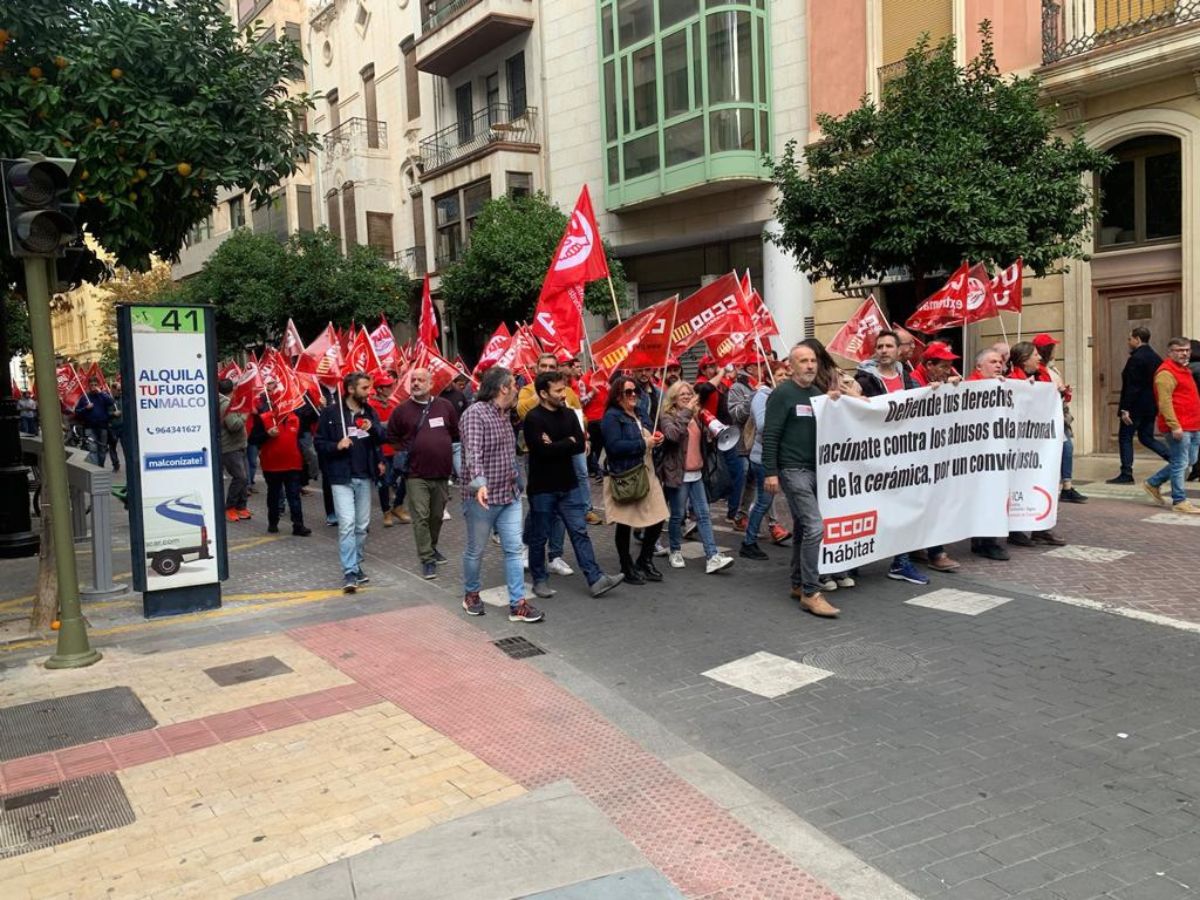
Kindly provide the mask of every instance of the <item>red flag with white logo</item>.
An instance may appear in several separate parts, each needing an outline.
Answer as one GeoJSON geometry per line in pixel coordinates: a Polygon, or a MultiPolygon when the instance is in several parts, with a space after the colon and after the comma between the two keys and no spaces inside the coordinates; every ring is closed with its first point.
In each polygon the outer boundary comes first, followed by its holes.
{"type": "Polygon", "coordinates": [[[965,307],[965,322],[969,324],[995,318],[999,315],[995,296],[991,286],[992,279],[983,263],[977,263],[970,268],[968,275],[967,296],[965,307]]]}
{"type": "Polygon", "coordinates": [[[93,378],[98,381],[98,386],[101,391],[112,394],[110,388],[102,371],[97,362],[92,362],[87,370],[81,373],[81,379],[86,384],[93,378]]]}
{"type": "Polygon", "coordinates": [[[458,355],[453,362],[453,364],[457,372],[465,376],[473,388],[478,388],[478,381],[474,377],[462,357],[458,355]]]}
{"type": "Polygon", "coordinates": [[[963,323],[968,291],[968,283],[970,268],[969,264],[964,262],[943,287],[921,303],[914,313],[906,322],[906,328],[916,330],[926,334],[933,334],[945,328],[961,326],[963,323]]]}
{"type": "Polygon", "coordinates": [[[450,384],[457,373],[455,366],[444,358],[434,348],[426,347],[420,350],[413,362],[412,369],[421,368],[427,369],[430,373],[432,385],[431,394],[436,397],[450,384]]]}
{"type": "Polygon", "coordinates": [[[887,327],[887,320],[873,295],[865,299],[854,314],[842,326],[827,345],[828,351],[849,360],[861,362],[874,356],[874,345],[876,336],[887,327]]]}
{"type": "Polygon", "coordinates": [[[293,359],[302,353],[304,349],[304,344],[292,319],[289,318],[286,325],[284,334],[281,343],[281,352],[290,359],[293,359]]]}
{"type": "Polygon", "coordinates": [[[328,324],[326,328],[302,353],[296,363],[295,370],[299,373],[310,374],[322,383],[336,387],[345,372],[340,342],[332,324],[328,324]]]}
{"type": "Polygon", "coordinates": [[[563,236],[553,256],[541,289],[535,310],[532,328],[534,334],[549,345],[564,348],[573,355],[579,352],[583,338],[583,300],[585,284],[608,276],[609,272],[603,246],[596,223],[588,189],[584,184],[563,236]]]}
{"type": "Polygon", "coordinates": [[[661,301],[648,309],[653,313],[648,327],[643,333],[624,361],[624,368],[640,368],[663,369],[671,355],[671,334],[677,315],[679,300],[677,295],[661,301]]]}
{"type": "Polygon", "coordinates": [[[258,400],[264,389],[258,366],[256,362],[248,362],[246,368],[236,382],[232,392],[229,405],[226,412],[252,414],[257,412],[258,400]]]}
{"type": "Polygon", "coordinates": [[[991,282],[991,287],[995,300],[995,305],[998,312],[1021,312],[1023,303],[1023,260],[1019,257],[1011,266],[998,272],[991,282]]]}
{"type": "Polygon", "coordinates": [[[423,281],[421,309],[418,327],[418,342],[426,346],[436,347],[438,339],[440,333],[430,289],[430,276],[426,274],[423,281]]]}
{"type": "Polygon", "coordinates": [[[56,368],[57,391],[63,406],[72,411],[85,392],[79,376],[72,364],[68,362],[56,368]]]}
{"type": "Polygon", "coordinates": [[[361,327],[351,340],[346,360],[346,370],[352,372],[362,372],[372,376],[382,371],[383,367],[377,355],[373,344],[365,329],[361,327]]]}
{"type": "Polygon", "coordinates": [[[495,364],[514,372],[533,368],[536,364],[538,355],[541,351],[536,339],[531,335],[525,326],[520,326],[495,364]]]}
{"type": "Polygon", "coordinates": [[[241,368],[235,361],[229,360],[218,364],[217,372],[218,380],[228,379],[235,380],[241,375],[241,368]]]}
{"type": "Polygon", "coordinates": [[[582,282],[548,294],[544,289],[535,308],[532,330],[537,337],[548,345],[562,348],[572,355],[579,353],[583,341],[584,329],[582,316],[584,289],[582,282]]]}
{"type": "Polygon", "coordinates": [[[472,373],[478,375],[497,363],[511,342],[512,336],[506,324],[502,322],[497,328],[482,349],[480,357],[472,373]]]}
{"type": "Polygon", "coordinates": [[[284,353],[268,347],[259,365],[259,369],[265,391],[271,406],[277,412],[285,413],[293,411],[303,404],[307,388],[297,376],[284,353]]]}
{"type": "Polygon", "coordinates": [[[398,351],[393,333],[384,316],[381,316],[381,323],[375,330],[370,333],[370,338],[380,363],[386,368],[396,368],[398,361],[398,351]]]}
{"type": "Polygon", "coordinates": [[[658,340],[648,333],[666,318],[669,335],[669,319],[677,299],[673,297],[641,311],[616,326],[592,344],[592,353],[595,369],[607,377],[618,369],[647,368],[662,368],[670,351],[670,342],[658,340]],[[636,352],[644,339],[652,349],[646,354],[636,352]]]}
{"type": "Polygon", "coordinates": [[[735,273],[730,273],[716,280],[679,302],[672,334],[672,355],[680,356],[697,343],[711,336],[741,332],[753,332],[751,313],[741,289],[741,285],[735,273]]]}

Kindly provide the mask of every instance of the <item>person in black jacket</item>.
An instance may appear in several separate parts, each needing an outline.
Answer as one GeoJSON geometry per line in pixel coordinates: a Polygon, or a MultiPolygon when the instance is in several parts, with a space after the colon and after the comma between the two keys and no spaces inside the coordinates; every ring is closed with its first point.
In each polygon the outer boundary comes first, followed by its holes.
{"type": "Polygon", "coordinates": [[[370,521],[374,480],[384,469],[380,448],[383,438],[383,431],[376,413],[368,401],[372,386],[371,377],[361,372],[345,375],[342,403],[335,402],[324,409],[319,420],[315,441],[318,452],[325,459],[325,475],[330,483],[338,525],[339,549],[343,573],[343,591],[350,594],[369,580],[362,568],[363,552],[370,521]]]}
{"type": "Polygon", "coordinates": [[[1155,435],[1155,424],[1157,409],[1153,386],[1154,375],[1163,360],[1150,345],[1150,330],[1142,326],[1132,328],[1128,341],[1130,354],[1122,373],[1122,385],[1119,402],[1120,424],[1118,438],[1120,461],[1120,474],[1106,482],[1112,484],[1134,484],[1133,470],[1134,452],[1133,440],[1135,434],[1143,446],[1167,460],[1169,454],[1166,447],[1155,435]]]}

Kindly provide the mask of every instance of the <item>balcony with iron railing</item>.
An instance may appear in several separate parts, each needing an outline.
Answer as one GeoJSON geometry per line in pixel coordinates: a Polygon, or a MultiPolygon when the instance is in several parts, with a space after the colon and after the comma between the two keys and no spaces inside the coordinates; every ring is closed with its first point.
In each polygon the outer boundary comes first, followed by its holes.
{"type": "Polygon", "coordinates": [[[424,170],[422,178],[426,180],[439,170],[456,165],[497,149],[511,149],[535,151],[539,146],[536,124],[537,108],[526,106],[517,114],[509,104],[492,104],[469,119],[465,119],[442,129],[420,142],[420,154],[424,170]]]}
{"type": "Polygon", "coordinates": [[[414,246],[395,252],[391,258],[392,264],[415,276],[423,276],[427,273],[426,250],[425,246],[414,246]]]}
{"type": "Polygon", "coordinates": [[[1042,48],[1043,64],[1047,65],[1105,48],[1115,48],[1132,40],[1183,26],[1200,24],[1200,0],[1042,0],[1042,48]]]}
{"type": "Polygon", "coordinates": [[[438,76],[447,77],[517,36],[530,30],[534,20],[532,0],[421,0],[421,35],[415,45],[415,64],[417,69],[438,76]]]}

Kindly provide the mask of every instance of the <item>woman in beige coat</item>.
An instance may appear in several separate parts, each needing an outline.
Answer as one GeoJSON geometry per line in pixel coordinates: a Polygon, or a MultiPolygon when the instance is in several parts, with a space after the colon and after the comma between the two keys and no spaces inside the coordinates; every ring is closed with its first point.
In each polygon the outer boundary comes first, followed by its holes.
{"type": "Polygon", "coordinates": [[[621,567],[627,584],[641,585],[649,581],[662,581],[662,575],[653,564],[654,548],[668,513],[661,485],[654,471],[651,452],[662,440],[662,434],[651,435],[637,417],[637,389],[634,380],[622,375],[613,380],[607,407],[601,423],[608,469],[603,486],[606,521],[617,525],[615,539],[621,567]],[[619,503],[612,498],[612,477],[629,471],[639,465],[646,466],[649,482],[649,490],[646,496],[635,502],[619,503]],[[635,563],[630,550],[632,532],[635,528],[644,529],[641,551],[635,563]]]}

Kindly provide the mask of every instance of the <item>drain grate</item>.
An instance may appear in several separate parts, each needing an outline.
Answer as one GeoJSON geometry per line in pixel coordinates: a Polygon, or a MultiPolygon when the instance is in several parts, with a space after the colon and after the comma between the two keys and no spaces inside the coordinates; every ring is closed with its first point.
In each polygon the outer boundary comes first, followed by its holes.
{"type": "Polygon", "coordinates": [[[269,656],[236,662],[203,670],[216,684],[223,687],[231,686],[278,675],[292,673],[292,669],[276,657],[269,656]]]}
{"type": "Polygon", "coordinates": [[[63,782],[52,787],[31,792],[0,797],[0,859],[9,858],[132,824],[136,818],[116,774],[107,773],[63,782]]]}
{"type": "Polygon", "coordinates": [[[913,674],[918,667],[918,660],[912,655],[883,645],[865,642],[854,642],[838,645],[805,655],[802,661],[807,665],[827,670],[839,677],[856,681],[879,681],[902,680],[913,674]]]}
{"type": "Polygon", "coordinates": [[[523,659],[539,655],[544,655],[546,652],[523,637],[510,637],[494,641],[493,644],[513,659],[523,659]]]}
{"type": "Polygon", "coordinates": [[[104,689],[33,702],[0,710],[0,761],[61,749],[98,740],[153,728],[157,723],[131,689],[123,686],[104,689]]]}

